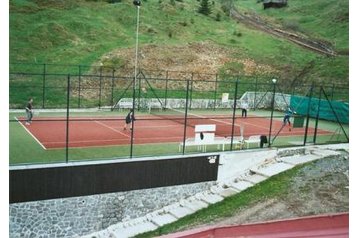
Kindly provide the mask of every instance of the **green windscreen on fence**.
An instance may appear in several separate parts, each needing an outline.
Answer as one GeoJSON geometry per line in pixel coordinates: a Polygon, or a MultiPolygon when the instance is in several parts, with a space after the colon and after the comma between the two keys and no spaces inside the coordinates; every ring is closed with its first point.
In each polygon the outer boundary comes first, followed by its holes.
{"type": "Polygon", "coordinates": [[[307,115],[307,108],[310,103],[310,107],[309,112],[310,117],[317,117],[318,105],[319,107],[319,119],[323,119],[338,122],[345,123],[349,124],[349,104],[344,102],[335,101],[331,101],[315,98],[311,98],[311,102],[309,97],[297,96],[292,95],[290,102],[291,108],[299,115],[307,115]]]}

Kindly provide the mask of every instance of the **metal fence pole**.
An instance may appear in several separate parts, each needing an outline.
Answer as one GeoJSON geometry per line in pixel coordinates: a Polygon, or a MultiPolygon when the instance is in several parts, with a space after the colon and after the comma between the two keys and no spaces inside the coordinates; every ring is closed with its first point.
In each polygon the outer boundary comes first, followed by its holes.
{"type": "Polygon", "coordinates": [[[78,108],[82,107],[81,106],[81,65],[77,66],[79,67],[78,82],[78,108]]]}
{"type": "Polygon", "coordinates": [[[164,109],[166,109],[167,105],[167,99],[168,85],[168,71],[166,71],[166,75],[165,90],[165,96],[164,109]]]}
{"type": "Polygon", "coordinates": [[[192,99],[193,85],[194,73],[192,73],[190,83],[190,98],[189,109],[191,110],[192,103],[192,99]]]}
{"type": "Polygon", "coordinates": [[[320,86],[319,99],[317,111],[315,123],[315,127],[314,134],[313,143],[316,144],[316,140],[318,127],[319,118],[320,108],[322,93],[322,86],[320,86]]]}
{"type": "Polygon", "coordinates": [[[115,69],[112,69],[112,75],[111,90],[111,108],[113,107],[114,99],[114,83],[115,73],[115,69]]]}
{"type": "Polygon", "coordinates": [[[46,73],[46,64],[43,64],[43,81],[42,90],[43,88],[42,93],[42,107],[44,110],[45,106],[45,89],[46,73]]]}
{"type": "Polygon", "coordinates": [[[69,157],[68,159],[69,149],[69,117],[70,97],[70,75],[68,75],[67,78],[67,104],[66,121],[66,163],[68,163],[69,157]]]}
{"type": "Polygon", "coordinates": [[[271,147],[271,137],[272,129],[273,115],[275,100],[276,84],[276,79],[274,79],[272,80],[273,84],[273,94],[271,104],[271,108],[270,125],[269,134],[268,147],[271,147]]]}
{"type": "Polygon", "coordinates": [[[233,147],[233,143],[235,128],[235,120],[236,114],[237,100],[238,84],[238,79],[235,84],[235,89],[234,102],[233,111],[232,122],[231,139],[230,149],[232,152],[233,147]]]}
{"type": "Polygon", "coordinates": [[[184,127],[183,144],[183,151],[182,153],[184,156],[185,152],[185,148],[186,136],[187,120],[188,109],[189,93],[189,80],[187,80],[186,95],[186,101],[185,112],[184,127]]]}
{"type": "Polygon", "coordinates": [[[310,108],[311,104],[312,96],[314,86],[313,83],[310,89],[309,98],[307,109],[306,116],[306,124],[304,137],[304,141],[303,145],[305,146],[307,141],[308,127],[309,126],[310,112],[311,109],[310,108]]]}
{"type": "MultiPolygon", "coordinates": [[[[132,79],[134,80],[133,85],[133,89],[132,102],[133,116],[135,115],[134,111],[135,107],[135,103],[136,95],[135,97],[136,91],[136,76],[132,79]]],[[[133,156],[133,150],[134,134],[134,122],[132,119],[132,125],[131,136],[130,153],[130,158],[134,157],[133,156]]]]}
{"type": "Polygon", "coordinates": [[[254,112],[256,109],[256,102],[257,88],[257,77],[255,77],[255,82],[254,97],[254,104],[253,102],[254,108],[254,112]]]}
{"type": "Polygon", "coordinates": [[[102,88],[102,71],[103,67],[101,65],[100,70],[100,76],[99,81],[100,79],[99,92],[99,99],[98,106],[100,110],[101,107],[101,102],[102,88]]]}
{"type": "Polygon", "coordinates": [[[215,84],[214,99],[214,110],[216,110],[217,95],[217,86],[218,80],[218,76],[216,73],[215,80],[215,84]]]}

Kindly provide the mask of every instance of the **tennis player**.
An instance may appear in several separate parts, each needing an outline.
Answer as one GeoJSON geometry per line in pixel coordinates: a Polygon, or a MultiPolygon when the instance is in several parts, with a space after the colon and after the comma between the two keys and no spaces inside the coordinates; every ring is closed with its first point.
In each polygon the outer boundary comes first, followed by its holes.
{"type": "Polygon", "coordinates": [[[30,97],[27,103],[27,105],[25,109],[26,111],[26,115],[27,119],[25,124],[28,125],[30,125],[32,121],[33,113],[33,99],[31,98],[30,97]]]}
{"type": "Polygon", "coordinates": [[[242,113],[242,117],[245,117],[246,119],[247,115],[248,103],[247,101],[243,101],[241,104],[242,113]]]}
{"type": "Polygon", "coordinates": [[[136,120],[135,119],[134,117],[134,113],[133,109],[130,109],[130,111],[127,115],[125,119],[125,120],[124,130],[128,129],[127,128],[128,123],[130,126],[130,130],[132,130],[132,121],[136,120]]]}
{"type": "Polygon", "coordinates": [[[286,110],[283,120],[283,125],[285,126],[288,122],[289,127],[289,131],[291,131],[291,126],[290,117],[291,117],[293,113],[295,113],[289,106],[286,110]]]}

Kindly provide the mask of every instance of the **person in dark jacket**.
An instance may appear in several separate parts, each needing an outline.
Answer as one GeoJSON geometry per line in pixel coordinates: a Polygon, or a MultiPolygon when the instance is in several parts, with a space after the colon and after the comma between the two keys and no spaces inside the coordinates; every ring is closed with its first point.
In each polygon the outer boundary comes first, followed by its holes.
{"type": "Polygon", "coordinates": [[[128,129],[127,128],[128,123],[130,126],[130,130],[132,130],[132,121],[136,120],[135,119],[134,117],[134,113],[133,109],[130,109],[130,111],[127,115],[125,119],[125,120],[124,130],[128,129]]]}

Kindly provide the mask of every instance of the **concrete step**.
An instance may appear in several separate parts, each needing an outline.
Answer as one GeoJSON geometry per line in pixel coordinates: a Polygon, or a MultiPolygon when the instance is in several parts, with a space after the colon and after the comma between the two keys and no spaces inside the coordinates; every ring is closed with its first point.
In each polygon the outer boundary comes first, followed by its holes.
{"type": "Polygon", "coordinates": [[[230,186],[236,189],[237,190],[242,191],[248,188],[253,186],[253,184],[249,182],[241,180],[236,182],[230,183],[230,186]]]}
{"type": "Polygon", "coordinates": [[[340,152],[327,149],[315,149],[311,151],[312,154],[317,155],[321,157],[326,157],[335,155],[339,155],[340,153],[340,152]]]}
{"type": "Polygon", "coordinates": [[[146,222],[140,223],[134,226],[129,227],[125,228],[117,229],[113,230],[108,237],[115,238],[123,238],[132,237],[139,234],[146,232],[152,231],[158,228],[158,226],[151,222],[147,221],[146,222]]]}
{"type": "Polygon", "coordinates": [[[159,215],[152,217],[150,221],[156,225],[158,226],[162,226],[173,222],[179,219],[177,219],[177,218],[172,215],[168,213],[160,215],[159,215]]]}
{"type": "Polygon", "coordinates": [[[208,204],[204,202],[193,197],[191,197],[191,198],[183,200],[180,201],[181,205],[190,209],[190,210],[197,211],[204,208],[208,207],[208,204]]]}
{"type": "Polygon", "coordinates": [[[254,175],[250,175],[242,179],[245,181],[247,181],[253,184],[256,184],[261,182],[267,179],[267,177],[257,174],[252,174],[254,175]]]}
{"type": "Polygon", "coordinates": [[[223,197],[228,197],[238,193],[240,191],[236,189],[231,187],[223,188],[222,186],[218,185],[216,186],[214,186],[210,188],[210,191],[214,194],[216,194],[223,197]]]}
{"type": "Polygon", "coordinates": [[[264,167],[251,169],[251,172],[267,177],[270,177],[275,175],[292,168],[294,167],[294,165],[283,163],[275,163],[273,164],[268,164],[268,165],[264,167]]]}
{"type": "Polygon", "coordinates": [[[194,213],[195,211],[188,208],[189,207],[185,207],[179,206],[181,207],[178,207],[169,211],[170,214],[177,218],[178,218],[178,219],[183,217],[194,213]]]}
{"type": "Polygon", "coordinates": [[[306,155],[297,155],[285,157],[280,158],[281,161],[285,163],[293,165],[297,165],[305,163],[316,160],[320,158],[320,156],[313,154],[308,154],[306,155]]]}
{"type": "Polygon", "coordinates": [[[224,198],[221,196],[217,194],[210,193],[206,193],[204,194],[200,197],[200,201],[201,200],[206,203],[210,204],[214,204],[223,200],[224,198]]]}

